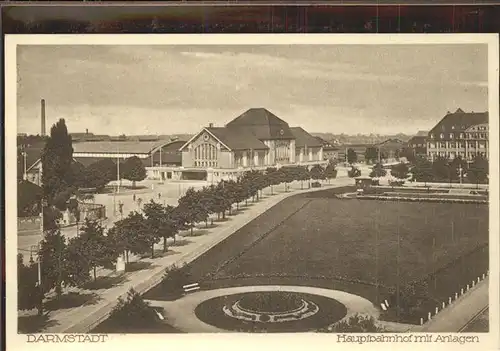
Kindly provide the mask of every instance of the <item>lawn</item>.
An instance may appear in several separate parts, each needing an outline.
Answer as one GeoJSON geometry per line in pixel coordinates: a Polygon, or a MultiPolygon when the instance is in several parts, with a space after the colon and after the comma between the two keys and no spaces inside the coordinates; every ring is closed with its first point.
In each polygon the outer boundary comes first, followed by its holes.
{"type": "MultiPolygon", "coordinates": [[[[293,196],[274,207],[189,265],[190,274],[206,288],[260,284],[286,284],[307,285],[344,290],[364,296],[375,303],[386,298],[389,289],[404,285],[413,280],[425,280],[429,282],[431,299],[425,307],[429,310],[488,269],[488,207],[484,205],[444,203],[393,202],[370,200],[345,200],[333,198],[329,190],[307,195],[293,196]]],[[[148,298],[158,298],[161,292],[153,289],[148,298]]],[[[336,189],[336,193],[347,189],[336,189]]],[[[423,316],[418,315],[412,322],[423,316]]]]}

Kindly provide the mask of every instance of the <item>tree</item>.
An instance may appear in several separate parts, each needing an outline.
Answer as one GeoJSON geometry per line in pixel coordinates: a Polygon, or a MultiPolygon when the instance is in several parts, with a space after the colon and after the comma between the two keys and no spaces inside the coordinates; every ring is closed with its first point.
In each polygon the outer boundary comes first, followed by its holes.
{"type": "Polygon", "coordinates": [[[288,185],[295,180],[296,167],[285,167],[287,166],[280,168],[281,173],[281,177],[283,181],[285,184],[285,191],[288,191],[288,185]]]}
{"type": "Polygon", "coordinates": [[[74,181],[71,167],[73,160],[73,152],[71,136],[68,133],[64,118],[60,120],[52,126],[50,136],[47,140],[41,155],[41,160],[43,172],[42,173],[43,195],[49,206],[54,206],[61,210],[66,210],[66,203],[73,191],[73,185],[74,181]]]}
{"type": "Polygon", "coordinates": [[[303,183],[304,181],[308,181],[310,178],[310,174],[306,166],[299,166],[298,168],[297,181],[298,179],[301,183],[301,189],[303,189],[303,183]]]}
{"type": "Polygon", "coordinates": [[[39,316],[43,313],[43,307],[41,303],[43,298],[40,294],[40,290],[38,286],[38,278],[37,265],[31,260],[27,266],[23,262],[23,255],[18,253],[18,268],[17,272],[18,276],[18,310],[29,310],[37,308],[39,316]]]}
{"type": "Polygon", "coordinates": [[[151,244],[147,234],[148,228],[145,223],[145,219],[142,214],[135,212],[132,212],[125,218],[116,222],[113,227],[108,230],[107,236],[110,242],[117,252],[124,252],[127,264],[129,261],[129,253],[144,253],[150,251],[151,244]]]}
{"type": "Polygon", "coordinates": [[[367,147],[365,151],[365,159],[367,163],[374,162],[376,162],[377,161],[379,156],[377,148],[372,146],[373,147],[367,147]]]}
{"type": "Polygon", "coordinates": [[[407,161],[411,163],[413,163],[416,161],[415,150],[409,147],[404,147],[400,150],[396,150],[400,152],[398,152],[398,158],[406,158],[407,161]]]}
{"type": "Polygon", "coordinates": [[[97,267],[111,268],[119,255],[108,242],[106,237],[104,234],[104,228],[98,221],[86,219],[81,229],[79,236],[69,241],[68,250],[74,253],[81,258],[82,261],[86,261],[87,266],[93,271],[94,281],[97,278],[96,273],[97,267]]]}
{"type": "Polygon", "coordinates": [[[379,162],[372,167],[372,170],[370,174],[369,173],[369,177],[374,178],[378,178],[386,176],[387,172],[385,168],[379,162]]]}
{"type": "Polygon", "coordinates": [[[158,318],[154,310],[142,297],[142,296],[133,289],[129,289],[126,299],[119,298],[118,303],[112,310],[109,318],[119,325],[126,328],[146,328],[156,322],[158,318]]]}
{"type": "Polygon", "coordinates": [[[411,281],[405,285],[402,289],[399,289],[399,298],[398,300],[396,288],[390,290],[391,295],[389,299],[392,307],[393,305],[399,316],[403,315],[410,316],[421,313],[421,307],[430,299],[428,282],[424,281],[411,281]]]}
{"type": "Polygon", "coordinates": [[[100,193],[108,183],[112,181],[117,179],[117,167],[115,162],[111,159],[104,159],[97,162],[91,164],[85,168],[83,177],[84,181],[84,187],[89,188],[95,188],[100,193]]]}
{"type": "Polygon", "coordinates": [[[18,217],[25,217],[36,216],[40,214],[41,206],[41,202],[43,194],[41,188],[35,184],[31,183],[31,182],[23,180],[17,183],[17,201],[18,217]]]}
{"type": "Polygon", "coordinates": [[[310,173],[311,177],[313,180],[317,180],[324,179],[324,168],[319,165],[315,165],[311,168],[310,173]]]}
{"type": "Polygon", "coordinates": [[[428,181],[432,180],[434,176],[433,174],[432,163],[423,157],[419,157],[415,159],[415,165],[410,169],[412,176],[412,181],[423,182],[426,187],[428,181]]]}
{"type": "MultiPolygon", "coordinates": [[[[90,249],[79,236],[68,239],[67,247],[64,253],[64,282],[66,286],[80,286],[91,280],[90,272],[92,267],[87,255],[87,249],[90,249]]],[[[94,270],[94,281],[96,278],[94,270]]]]}
{"type": "Polygon", "coordinates": [[[366,316],[358,314],[355,314],[347,319],[339,322],[334,325],[331,332],[338,333],[373,333],[382,332],[385,330],[378,326],[374,318],[370,316],[366,316]]]}
{"type": "Polygon", "coordinates": [[[85,173],[85,166],[79,162],[75,161],[71,163],[71,171],[73,179],[73,185],[76,189],[83,188],[87,187],[85,173]]]}
{"type": "MultiPolygon", "coordinates": [[[[243,182],[241,178],[240,177],[234,185],[234,192],[233,197],[238,209],[239,209],[239,204],[245,200],[249,195],[248,194],[248,190],[247,183],[243,182]]],[[[208,201],[212,201],[211,200],[210,196],[206,196],[203,198],[205,198],[204,202],[208,201]]],[[[210,205],[206,207],[210,208],[210,205]]],[[[211,210],[210,213],[212,213],[211,210]]]]}
{"type": "Polygon", "coordinates": [[[182,291],[183,286],[190,283],[190,275],[186,268],[187,267],[179,267],[175,265],[172,265],[165,270],[161,283],[164,290],[172,292],[178,292],[182,291]]]}
{"type": "Polygon", "coordinates": [[[481,183],[488,183],[489,165],[488,160],[482,156],[476,156],[474,159],[467,172],[467,177],[471,183],[475,183],[477,187],[481,183]]]}
{"type": "Polygon", "coordinates": [[[40,248],[38,252],[38,256],[40,260],[42,281],[42,291],[45,293],[54,288],[58,297],[62,296],[62,285],[64,281],[65,271],[64,272],[65,264],[64,260],[66,248],[66,239],[61,233],[59,229],[53,229],[45,232],[43,239],[40,244],[40,248]]]}
{"type": "Polygon", "coordinates": [[[157,241],[159,239],[163,237],[164,240],[163,245],[163,252],[166,252],[167,238],[170,237],[176,233],[174,220],[168,217],[172,215],[171,205],[168,209],[164,206],[151,200],[150,202],[145,204],[143,212],[146,218],[146,223],[149,232],[151,245],[151,258],[154,258],[154,245],[157,241]]]}
{"type": "Polygon", "coordinates": [[[273,186],[275,185],[279,185],[281,182],[280,175],[277,169],[273,167],[268,167],[265,172],[267,178],[270,186],[271,188],[271,194],[273,194],[273,186]]]}
{"type": "Polygon", "coordinates": [[[467,170],[468,166],[467,162],[464,160],[459,156],[457,156],[450,162],[449,163],[449,178],[450,182],[454,180],[459,180],[461,181],[463,177],[467,170]]]}
{"type": "Polygon", "coordinates": [[[402,162],[392,167],[391,171],[391,175],[396,178],[402,180],[406,179],[408,177],[409,171],[409,167],[404,163],[402,162]]]}
{"type": "Polygon", "coordinates": [[[448,160],[443,157],[437,157],[434,161],[432,165],[432,170],[435,180],[439,181],[443,181],[444,180],[449,179],[449,169],[448,160]]]}
{"type": "MultiPolygon", "coordinates": [[[[208,210],[204,207],[202,202],[201,193],[196,191],[192,188],[189,188],[183,196],[179,200],[179,210],[184,211],[186,222],[190,225],[191,234],[193,234],[193,228],[197,222],[205,221],[208,216],[208,210]]],[[[227,209],[227,203],[228,199],[223,197],[222,195],[224,184],[222,180],[219,184],[223,184],[220,188],[218,185],[218,190],[221,194],[220,198],[224,204],[222,207],[223,212],[227,209]]]]}
{"type": "Polygon", "coordinates": [[[132,181],[133,185],[131,186],[135,187],[137,181],[141,181],[145,179],[147,174],[146,175],[146,170],[144,165],[142,161],[137,156],[133,156],[127,159],[126,159],[122,167],[123,169],[123,178],[132,181]]]}
{"type": "Polygon", "coordinates": [[[356,163],[358,158],[357,154],[354,149],[350,148],[347,151],[347,159],[350,165],[356,163]]]}

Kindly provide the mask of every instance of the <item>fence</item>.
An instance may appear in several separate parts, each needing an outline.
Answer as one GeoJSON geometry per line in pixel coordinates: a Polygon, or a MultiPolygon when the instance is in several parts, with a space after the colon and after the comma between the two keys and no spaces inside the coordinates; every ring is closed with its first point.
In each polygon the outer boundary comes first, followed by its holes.
{"type": "Polygon", "coordinates": [[[420,325],[423,325],[424,323],[432,320],[432,317],[437,315],[441,311],[442,311],[449,306],[460,297],[466,293],[477,284],[484,280],[488,276],[489,272],[488,271],[480,276],[473,280],[464,287],[461,288],[459,292],[455,292],[454,296],[450,296],[447,301],[443,301],[440,306],[436,306],[434,310],[429,312],[426,317],[426,321],[425,322],[423,317],[420,318],[420,325]]]}
{"type": "Polygon", "coordinates": [[[479,189],[484,190],[488,190],[489,186],[489,184],[481,184],[465,183],[459,184],[461,183],[450,183],[426,182],[428,183],[420,182],[408,182],[404,185],[410,187],[420,187],[443,188],[447,188],[468,189],[475,190],[479,189]]]}

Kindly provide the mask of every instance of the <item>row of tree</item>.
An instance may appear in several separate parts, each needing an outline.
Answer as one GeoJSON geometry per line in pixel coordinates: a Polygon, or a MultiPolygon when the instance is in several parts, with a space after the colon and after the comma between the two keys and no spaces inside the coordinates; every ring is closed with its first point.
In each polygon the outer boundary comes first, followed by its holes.
{"type": "Polygon", "coordinates": [[[144,180],[147,174],[145,166],[141,160],[135,156],[126,159],[122,162],[117,160],[109,159],[103,159],[91,164],[86,167],[79,162],[75,162],[72,164],[73,174],[77,175],[74,180],[74,186],[78,188],[94,188],[100,193],[108,183],[114,180],[121,179],[125,179],[133,182],[133,186],[135,186],[135,182],[144,180]],[[116,162],[120,162],[119,168],[117,166],[116,162]],[[118,168],[120,173],[118,176],[118,168]]]}
{"type": "Polygon", "coordinates": [[[70,198],[75,196],[84,197],[79,190],[85,188],[95,189],[100,193],[109,182],[118,179],[124,179],[132,181],[135,187],[135,182],[146,179],[146,170],[142,161],[136,156],[128,158],[121,162],[113,159],[104,159],[89,165],[86,167],[80,163],[73,160],[73,151],[71,137],[68,133],[64,119],[60,119],[51,129],[50,136],[39,139],[45,143],[42,152],[41,158],[42,166],[42,188],[23,180],[23,162],[22,149],[18,148],[18,204],[18,213],[20,217],[33,216],[40,214],[41,200],[43,199],[49,212],[54,210],[63,211],[67,209],[70,198]],[[120,162],[119,168],[115,162],[120,162]],[[120,172],[118,177],[118,167],[120,172]]]}
{"type": "MultiPolygon", "coordinates": [[[[426,182],[442,182],[467,181],[474,184],[482,184],[488,182],[489,167],[488,160],[481,156],[477,156],[472,163],[468,163],[459,157],[450,160],[440,157],[436,159],[432,162],[423,157],[417,157],[413,163],[409,164],[401,163],[391,167],[391,175],[395,178],[405,180],[411,175],[410,181],[426,182]]],[[[373,166],[369,176],[373,178],[386,177],[387,171],[379,162],[373,166]]]]}
{"type": "Polygon", "coordinates": [[[133,182],[140,181],[146,178],[146,170],[144,165],[138,157],[133,156],[120,163],[120,174],[118,178],[116,161],[111,159],[104,159],[85,167],[80,163],[74,161],[73,154],[72,140],[68,132],[64,119],[60,119],[57,123],[52,126],[50,135],[47,139],[41,155],[43,193],[47,206],[52,206],[65,211],[69,198],[78,193],[78,188],[96,188],[101,191],[110,181],[118,179],[126,179],[133,182]]]}
{"type": "MultiPolygon", "coordinates": [[[[59,297],[64,286],[79,286],[97,277],[98,267],[111,268],[123,252],[127,264],[129,260],[129,254],[142,254],[149,253],[154,258],[154,247],[163,240],[163,251],[168,251],[167,241],[170,237],[175,242],[177,232],[188,229],[192,232],[196,224],[204,222],[206,226],[214,217],[223,218],[232,212],[234,204],[238,210],[240,204],[249,200],[258,200],[264,189],[270,187],[273,193],[273,187],[284,183],[287,192],[292,181],[310,182],[311,179],[320,180],[335,178],[337,173],[334,162],[324,167],[317,165],[310,169],[301,166],[272,168],[262,171],[253,170],[245,173],[236,180],[224,180],[215,185],[207,186],[199,190],[189,189],[179,200],[178,206],[165,206],[152,200],[144,205],[141,212],[135,211],[130,213],[107,230],[98,222],[85,220],[77,237],[66,240],[51,217],[49,206],[44,214],[48,221],[38,254],[42,279],[41,286],[37,287],[33,274],[20,276],[20,285],[27,289],[20,289],[19,294],[30,297],[36,296],[42,297],[53,288],[59,297]]],[[[31,309],[40,304],[35,300],[20,297],[19,309],[31,309]]],[[[20,255],[19,273],[36,269],[34,261],[25,266],[20,255]]]]}
{"type": "MultiPolygon", "coordinates": [[[[387,159],[388,156],[387,153],[377,148],[377,147],[372,146],[366,148],[364,154],[364,159],[366,163],[375,163],[378,161],[387,159]]],[[[358,155],[353,148],[347,148],[347,162],[352,165],[358,161],[358,155]]],[[[402,151],[398,151],[394,154],[397,159],[407,155],[402,151]]]]}

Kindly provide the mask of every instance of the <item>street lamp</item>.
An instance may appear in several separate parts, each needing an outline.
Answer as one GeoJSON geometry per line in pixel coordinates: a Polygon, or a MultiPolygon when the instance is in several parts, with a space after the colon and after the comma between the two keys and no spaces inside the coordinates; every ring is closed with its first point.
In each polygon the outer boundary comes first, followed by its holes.
{"type": "Polygon", "coordinates": [[[462,166],[460,164],[458,170],[459,176],[459,180],[460,184],[462,184],[463,170],[462,166]]]}
{"type": "Polygon", "coordinates": [[[24,152],[23,150],[22,155],[24,159],[24,167],[23,180],[27,180],[27,154],[25,150],[24,152]]]}

